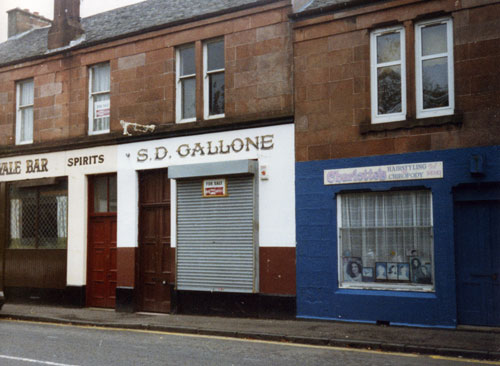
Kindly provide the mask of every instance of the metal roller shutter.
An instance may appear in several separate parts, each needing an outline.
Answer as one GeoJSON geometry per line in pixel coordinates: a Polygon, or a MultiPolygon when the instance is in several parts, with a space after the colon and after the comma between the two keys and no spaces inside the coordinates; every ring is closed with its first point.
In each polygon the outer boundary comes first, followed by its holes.
{"type": "Polygon", "coordinates": [[[202,179],[190,180],[177,180],[177,289],[181,290],[234,292],[251,293],[255,291],[255,263],[254,226],[254,180],[252,176],[226,177],[228,197],[220,197],[202,198],[202,179]]]}

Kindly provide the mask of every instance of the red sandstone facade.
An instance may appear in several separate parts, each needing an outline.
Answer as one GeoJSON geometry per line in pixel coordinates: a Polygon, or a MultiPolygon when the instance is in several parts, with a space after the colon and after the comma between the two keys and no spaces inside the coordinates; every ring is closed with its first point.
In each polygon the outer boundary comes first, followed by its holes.
{"type": "Polygon", "coordinates": [[[334,10],[306,18],[299,18],[294,23],[295,110],[296,126],[296,151],[297,161],[305,161],[437,150],[498,144],[500,128],[499,120],[500,102],[498,91],[500,84],[498,71],[500,36],[500,4],[496,1],[444,1],[394,1],[379,3],[364,2],[360,7],[334,10]],[[447,118],[416,118],[415,105],[415,23],[427,19],[443,17],[453,18],[453,33],[455,113],[447,118]],[[371,120],[370,81],[370,34],[373,30],[399,24],[404,26],[406,45],[406,69],[407,115],[405,121],[375,124],[371,120]]]}

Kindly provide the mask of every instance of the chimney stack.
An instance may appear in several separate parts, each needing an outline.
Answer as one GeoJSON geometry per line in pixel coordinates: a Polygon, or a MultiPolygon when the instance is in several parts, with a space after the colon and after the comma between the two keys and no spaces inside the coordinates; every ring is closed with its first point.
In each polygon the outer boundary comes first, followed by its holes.
{"type": "Polygon", "coordinates": [[[67,46],[71,41],[76,39],[84,33],[80,21],[80,0],[54,0],[54,19],[48,35],[48,49],[55,49],[67,46]]]}
{"type": "Polygon", "coordinates": [[[41,16],[36,12],[33,14],[27,9],[16,8],[11,10],[7,11],[8,15],[8,39],[18,34],[25,32],[34,28],[49,26],[51,23],[51,21],[41,16]]]}

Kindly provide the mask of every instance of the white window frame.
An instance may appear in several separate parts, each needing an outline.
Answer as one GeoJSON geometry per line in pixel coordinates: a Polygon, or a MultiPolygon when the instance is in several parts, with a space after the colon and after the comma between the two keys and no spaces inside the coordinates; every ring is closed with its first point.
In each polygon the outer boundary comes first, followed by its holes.
{"type": "Polygon", "coordinates": [[[415,25],[415,49],[416,81],[416,107],[417,118],[427,118],[454,114],[455,103],[454,92],[454,70],[453,47],[453,26],[451,18],[443,18],[420,22],[415,25]],[[448,57],[448,84],[449,106],[423,110],[423,93],[422,62],[429,59],[441,58],[442,57],[448,57]],[[422,45],[421,32],[422,28],[438,24],[447,24],[447,52],[445,53],[435,54],[427,56],[422,56],[422,45]]]}
{"type": "MultiPolygon", "coordinates": [[[[209,98],[210,88],[210,75],[215,74],[221,73],[225,73],[225,68],[217,69],[208,71],[208,44],[222,41],[224,45],[224,57],[225,55],[225,40],[222,38],[217,38],[203,43],[203,68],[204,90],[204,119],[212,119],[223,118],[225,117],[225,113],[214,115],[210,115],[210,102],[209,98]]],[[[224,61],[224,67],[225,65],[225,59],[224,61]]],[[[224,104],[226,99],[224,98],[224,104]]]]}
{"type": "Polygon", "coordinates": [[[181,67],[181,55],[180,51],[183,49],[192,47],[195,51],[194,56],[195,67],[196,65],[196,45],[193,43],[186,45],[182,46],[176,49],[176,123],[187,123],[196,121],[196,110],[195,113],[195,117],[189,118],[182,118],[182,107],[183,99],[182,81],[186,79],[195,79],[195,111],[196,109],[196,93],[196,66],[195,69],[195,73],[186,75],[180,75],[181,67]]]}
{"type": "MultiPolygon", "coordinates": [[[[20,81],[16,83],[16,144],[18,145],[29,144],[33,143],[33,137],[29,140],[21,140],[21,124],[25,122],[22,119],[22,111],[25,109],[32,108],[33,110],[34,104],[34,80],[35,79],[31,78],[20,81]],[[21,86],[24,84],[31,82],[33,85],[33,101],[29,104],[21,105],[21,86]]],[[[34,112],[33,114],[33,118],[31,121],[32,136],[34,133],[34,112]]]]}
{"type": "Polygon", "coordinates": [[[407,107],[406,84],[406,60],[405,55],[406,51],[405,40],[405,30],[403,26],[394,27],[381,29],[371,32],[370,37],[370,57],[371,107],[372,114],[371,124],[390,122],[401,121],[406,119],[407,107]],[[401,112],[382,115],[378,114],[378,75],[377,71],[379,67],[396,66],[401,65],[401,112]],[[400,35],[400,60],[398,61],[387,62],[378,64],[377,61],[377,37],[389,33],[393,33],[398,31],[400,35]]]}
{"type": "Polygon", "coordinates": [[[107,130],[102,130],[94,131],[93,127],[94,125],[94,96],[108,94],[109,96],[110,106],[111,104],[111,95],[110,90],[97,92],[92,92],[92,82],[93,78],[94,68],[108,64],[110,65],[107,61],[106,63],[102,63],[90,66],[89,69],[89,88],[88,123],[88,135],[96,135],[108,133],[110,132],[110,125],[107,130]]]}
{"type": "MultiPolygon", "coordinates": [[[[375,282],[352,282],[342,281],[343,277],[343,257],[341,241],[342,215],[342,194],[337,195],[337,247],[338,279],[338,287],[342,289],[354,289],[375,290],[396,291],[419,292],[435,292],[435,288],[436,280],[435,275],[434,252],[434,248],[435,244],[434,239],[434,232],[432,233],[431,254],[431,264],[432,268],[431,272],[432,276],[432,284],[393,283],[375,282]]],[[[430,196],[430,224],[434,231],[433,197],[432,192],[429,192],[430,196]]],[[[374,276],[375,274],[376,268],[374,268],[374,276]]]]}

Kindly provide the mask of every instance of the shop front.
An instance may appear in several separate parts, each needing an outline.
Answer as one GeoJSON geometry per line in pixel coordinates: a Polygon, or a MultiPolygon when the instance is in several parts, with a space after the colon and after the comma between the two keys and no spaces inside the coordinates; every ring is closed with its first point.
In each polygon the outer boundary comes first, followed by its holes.
{"type": "Polygon", "coordinates": [[[319,318],[376,323],[455,327],[459,324],[491,326],[500,326],[500,283],[498,276],[500,249],[498,238],[498,223],[500,219],[500,183],[499,146],[451,150],[302,163],[297,164],[297,301],[298,317],[319,318]]]}
{"type": "Polygon", "coordinates": [[[87,149],[12,157],[0,159],[0,191],[2,196],[0,209],[4,218],[1,222],[1,232],[6,234],[1,237],[1,262],[0,280],[5,291],[6,301],[20,301],[65,303],[75,305],[85,305],[87,237],[87,178],[91,175],[114,171],[116,164],[116,149],[111,146],[97,149],[87,149]]]}
{"type": "Polygon", "coordinates": [[[248,315],[272,311],[293,314],[295,310],[295,236],[294,151],[293,124],[179,137],[120,145],[118,152],[118,269],[117,310],[134,311],[217,313],[237,312],[248,315]]]}

